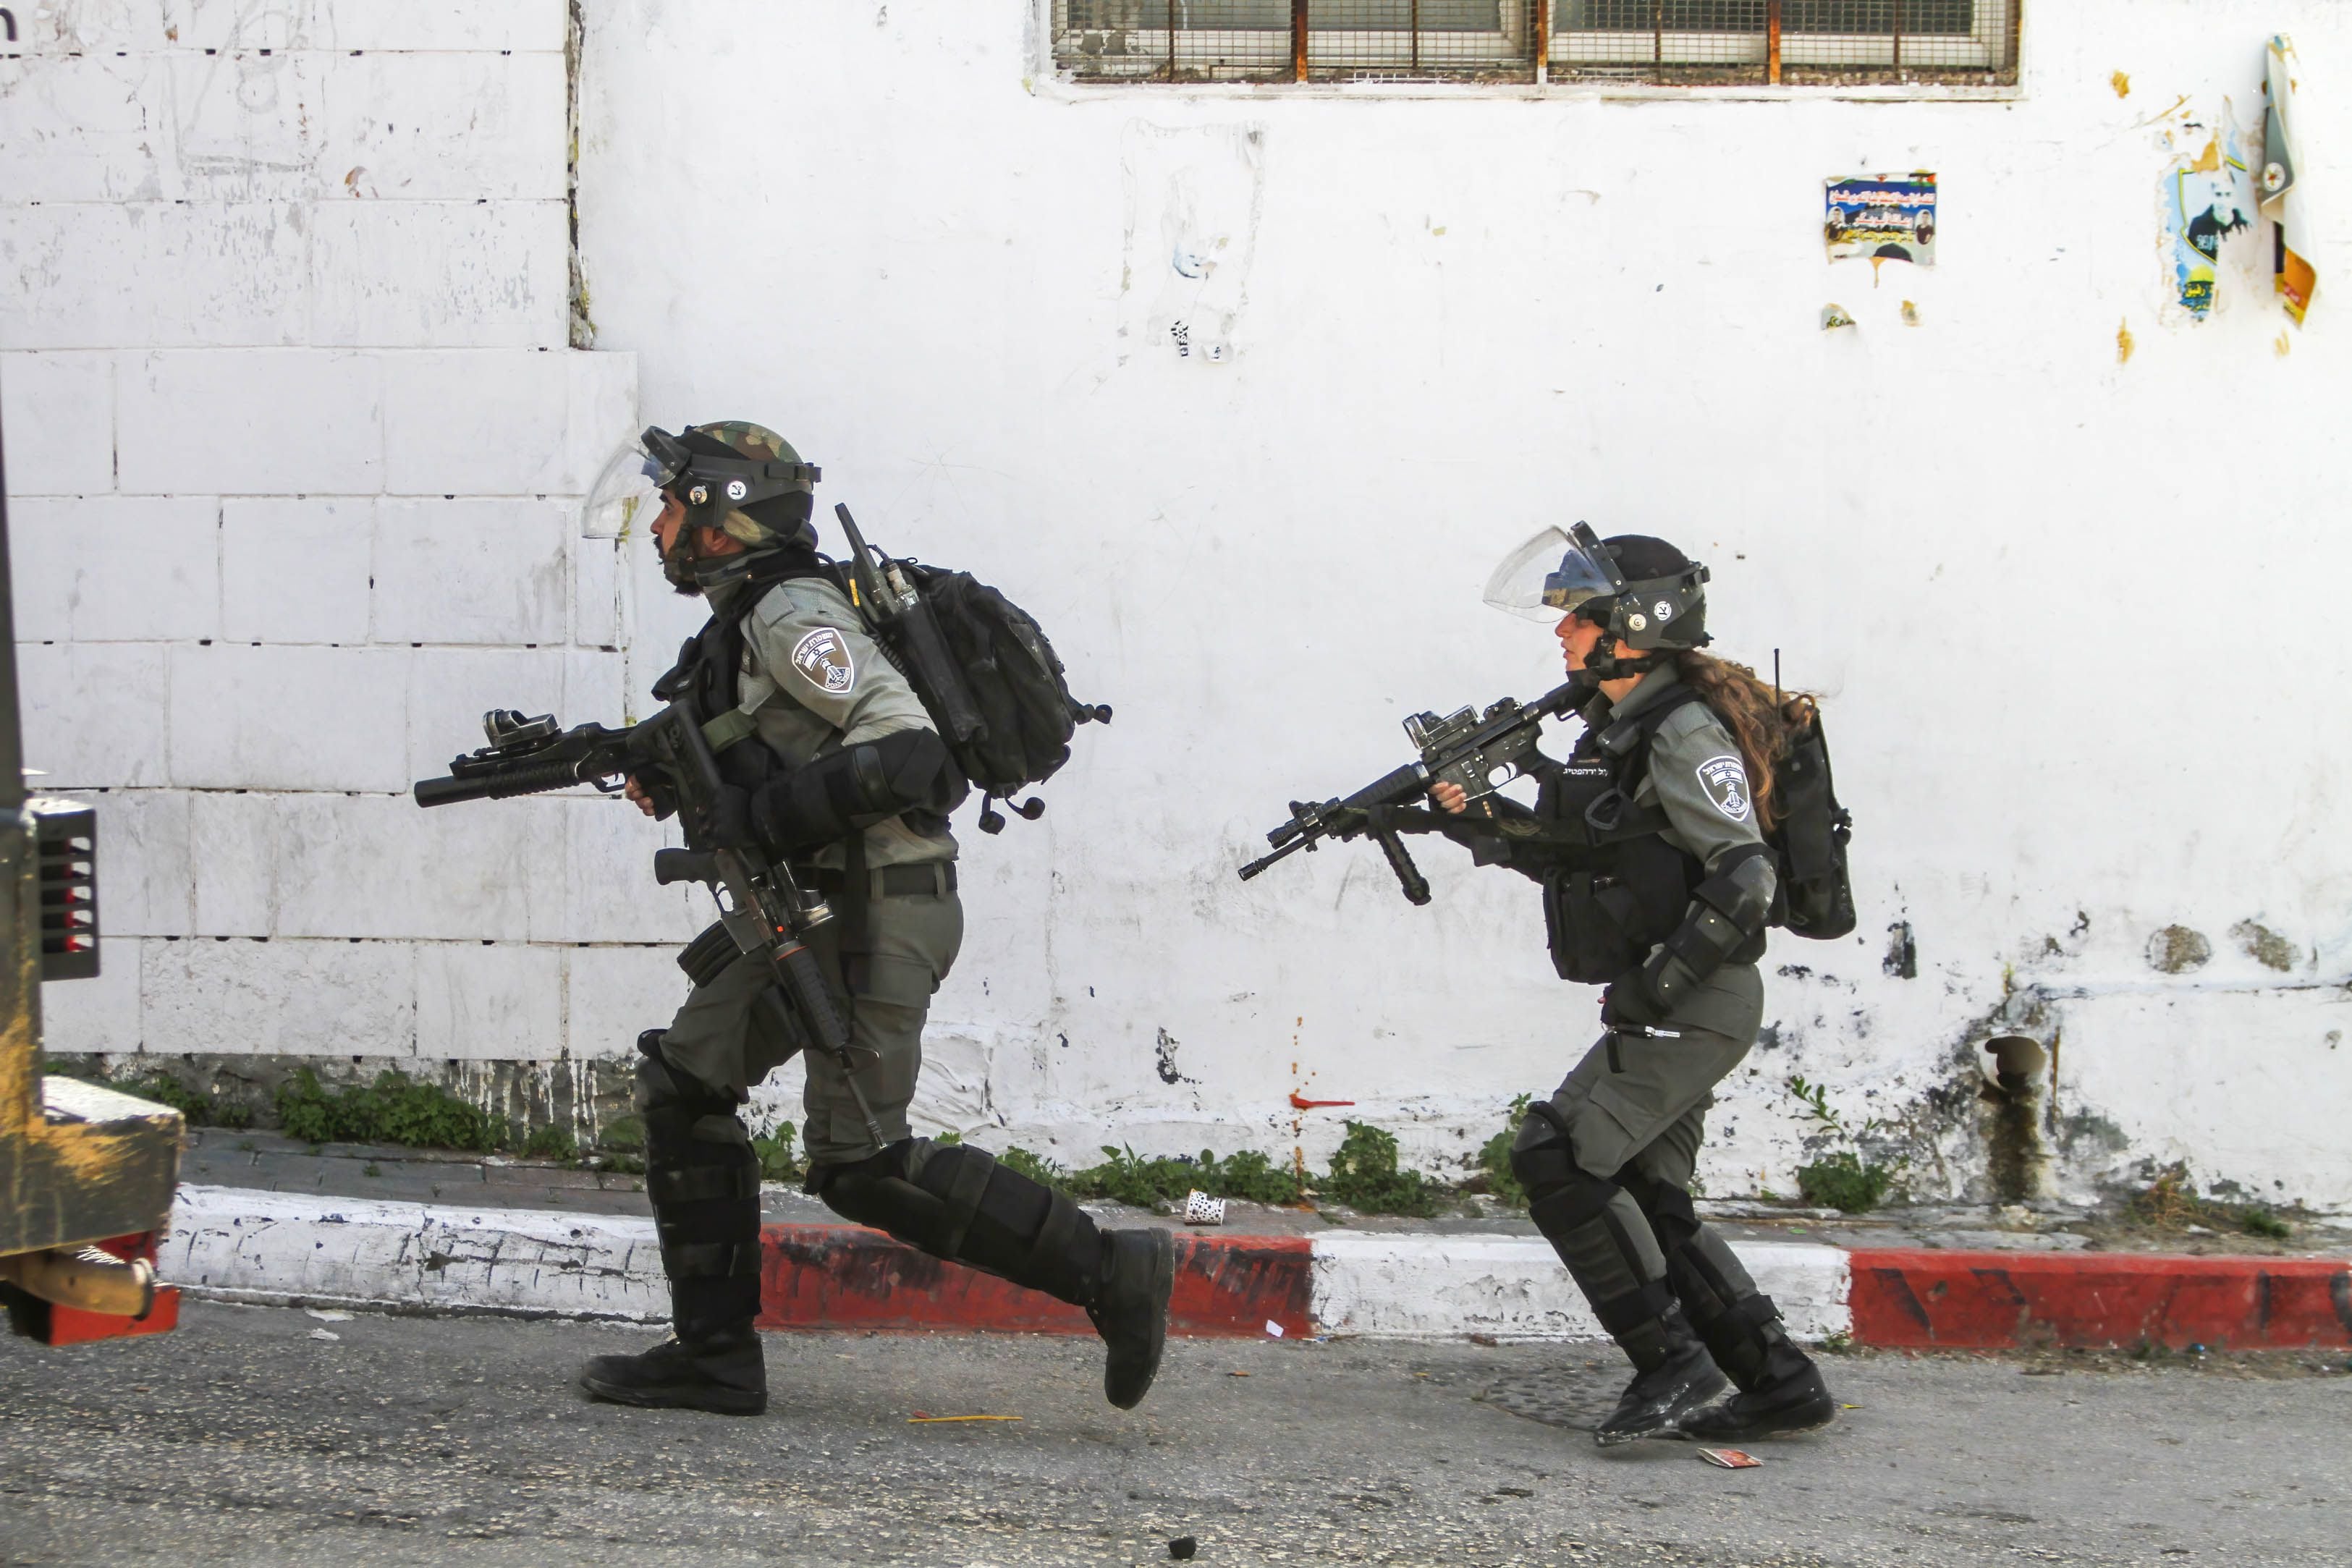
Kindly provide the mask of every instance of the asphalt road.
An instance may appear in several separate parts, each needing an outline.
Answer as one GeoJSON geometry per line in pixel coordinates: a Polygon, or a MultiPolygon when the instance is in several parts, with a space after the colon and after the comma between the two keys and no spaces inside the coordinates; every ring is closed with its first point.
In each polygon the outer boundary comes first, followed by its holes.
{"type": "Polygon", "coordinates": [[[582,1356],[647,1342],[646,1331],[569,1324],[364,1316],[325,1323],[300,1312],[190,1303],[175,1334],[51,1353],[20,1339],[0,1343],[0,1559],[9,1563],[466,1563],[1110,1564],[1166,1563],[1171,1538],[1195,1535],[1200,1563],[1978,1564],[2016,1559],[2081,1563],[2344,1564],[2352,1555],[2352,1381],[2344,1360],[2153,1366],[2109,1359],[1831,1358],[1835,1388],[1853,1407],[1831,1432],[1763,1447],[1761,1469],[1720,1471],[1678,1442],[1599,1452],[1585,1434],[1509,1414],[1484,1396],[1507,1380],[1568,1418],[1605,1406],[1622,1373],[1585,1347],[1180,1342],[1147,1405],[1124,1415],[1102,1403],[1095,1343],[1044,1337],[808,1335],[771,1337],[772,1412],[751,1421],[590,1405],[569,1384],[582,1356]],[[1019,1415],[1019,1422],[909,1424],[916,1415],[1019,1415]]]}

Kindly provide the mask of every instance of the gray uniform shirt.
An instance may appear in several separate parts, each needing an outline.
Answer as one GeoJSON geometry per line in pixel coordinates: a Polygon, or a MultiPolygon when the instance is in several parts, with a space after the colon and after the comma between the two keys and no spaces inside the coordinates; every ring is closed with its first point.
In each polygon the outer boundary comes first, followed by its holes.
{"type": "MultiPolygon", "coordinates": [[[[761,738],[794,768],[842,748],[907,729],[936,727],[908,682],[864,630],[855,607],[829,580],[800,577],[774,584],[759,599],[745,622],[745,668],[740,672],[739,708],[752,719],[761,738]]],[[[896,816],[866,830],[866,858],[871,867],[952,860],[958,850],[950,833],[924,834],[896,816]]],[[[834,869],[843,865],[844,847],[835,843],[816,852],[813,863],[834,869]]]]}
{"type": "MultiPolygon", "coordinates": [[[[1669,821],[1664,839],[1698,860],[1713,876],[1730,850],[1761,842],[1749,781],[1740,750],[1725,725],[1705,703],[1687,703],[1667,716],[1653,736],[1646,775],[1635,792],[1635,804],[1661,808],[1669,821]]],[[[1761,1020],[1761,980],[1754,965],[1726,965],[1675,1009],[1675,1018],[1739,1038],[1751,1038],[1761,1020]]],[[[1649,671],[1624,698],[1612,706],[1601,698],[1584,711],[1597,729],[1644,711],[1685,685],[1671,665],[1649,671]]]]}

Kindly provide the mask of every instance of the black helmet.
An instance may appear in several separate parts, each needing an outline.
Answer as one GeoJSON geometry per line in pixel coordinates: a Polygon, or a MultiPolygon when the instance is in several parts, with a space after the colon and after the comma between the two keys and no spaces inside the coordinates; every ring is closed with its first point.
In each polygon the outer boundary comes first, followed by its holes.
{"type": "Polygon", "coordinates": [[[1496,608],[1546,622],[1571,612],[1600,626],[1636,653],[1694,650],[1711,641],[1705,628],[1705,586],[1711,573],[1668,542],[1649,536],[1625,535],[1601,540],[1588,524],[1580,522],[1565,535],[1556,527],[1544,529],[1507,558],[1489,580],[1484,599],[1496,608]]]}

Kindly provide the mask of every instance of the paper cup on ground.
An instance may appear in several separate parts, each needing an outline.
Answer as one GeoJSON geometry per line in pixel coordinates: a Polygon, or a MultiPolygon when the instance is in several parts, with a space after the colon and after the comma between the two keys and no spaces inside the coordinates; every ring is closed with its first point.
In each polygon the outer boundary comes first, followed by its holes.
{"type": "Polygon", "coordinates": [[[1212,1197],[1195,1188],[1189,1192],[1184,1209],[1184,1222],[1189,1225],[1221,1226],[1225,1222],[1226,1201],[1223,1198],[1212,1197]]]}

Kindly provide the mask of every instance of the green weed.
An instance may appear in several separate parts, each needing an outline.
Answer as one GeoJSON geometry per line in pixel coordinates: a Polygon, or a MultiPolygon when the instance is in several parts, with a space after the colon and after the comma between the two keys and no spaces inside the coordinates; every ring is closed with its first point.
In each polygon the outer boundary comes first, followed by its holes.
{"type": "Polygon", "coordinates": [[[1104,1163],[1060,1177],[1060,1184],[1076,1197],[1108,1199],[1141,1207],[1182,1202],[1190,1191],[1197,1189],[1213,1196],[1277,1205],[1297,1203],[1302,1196],[1295,1173],[1259,1152],[1244,1151],[1221,1159],[1206,1149],[1196,1157],[1143,1157],[1128,1148],[1103,1145],[1104,1163]]]}
{"type": "Polygon", "coordinates": [[[1047,1186],[1067,1186],[1070,1176],[1066,1169],[1050,1159],[1017,1145],[1008,1148],[998,1162],[1021,1176],[1047,1186]]]}
{"type": "Polygon", "coordinates": [[[280,1124],[290,1136],[315,1144],[332,1142],[372,1143],[490,1153],[504,1145],[504,1128],[478,1109],[436,1085],[419,1082],[394,1069],[380,1073],[373,1084],[329,1092],[320,1086],[312,1070],[303,1067],[277,1090],[276,1106],[280,1124]]]}
{"type": "Polygon", "coordinates": [[[1865,1162],[1853,1153],[1842,1151],[1799,1168],[1797,1174],[1800,1191],[1807,1204],[1832,1207],[1847,1213],[1864,1213],[1877,1207],[1893,1183],[1895,1173],[1883,1166],[1865,1162]]]}
{"type": "Polygon", "coordinates": [[[1346,1135],[1319,1189],[1328,1197],[1360,1212],[1426,1217],[1436,1214],[1444,1189],[1419,1171],[1398,1169],[1397,1143],[1392,1134],[1370,1124],[1350,1121],[1346,1123],[1346,1135]]]}
{"type": "Polygon", "coordinates": [[[521,1153],[526,1157],[576,1163],[580,1155],[576,1140],[571,1130],[550,1124],[533,1130],[525,1141],[521,1153]]]}
{"type": "Polygon", "coordinates": [[[1523,1092],[1511,1102],[1503,1129],[1489,1138],[1480,1149],[1479,1163],[1485,1176],[1486,1192],[1515,1207],[1525,1207],[1528,1201],[1526,1191],[1511,1167],[1510,1153],[1533,1097],[1523,1092]]]}
{"type": "Polygon", "coordinates": [[[794,1155],[796,1132],[790,1121],[780,1123],[770,1134],[751,1135],[751,1145],[760,1163],[762,1181],[788,1184],[798,1180],[804,1174],[794,1155]]]}

